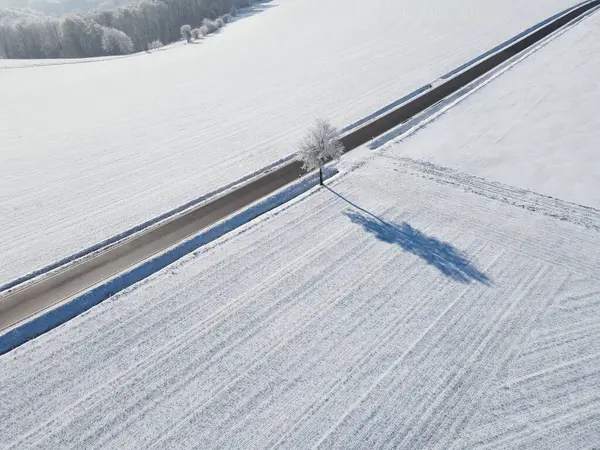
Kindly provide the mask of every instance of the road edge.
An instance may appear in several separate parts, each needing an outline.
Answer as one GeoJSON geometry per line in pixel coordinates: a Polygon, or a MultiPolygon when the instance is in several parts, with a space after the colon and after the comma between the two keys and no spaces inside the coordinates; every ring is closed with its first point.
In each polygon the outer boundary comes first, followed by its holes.
{"type": "MultiPolygon", "coordinates": [[[[190,238],[176,244],[167,250],[123,271],[115,277],[95,285],[89,290],[76,295],[15,325],[0,336],[0,356],[70,320],[121,291],[147,278],[203,246],[210,243],[258,217],[298,197],[318,185],[318,173],[312,173],[283,187],[243,209],[236,212],[190,238]]],[[[335,170],[326,170],[326,179],[335,175],[335,170]]]]}

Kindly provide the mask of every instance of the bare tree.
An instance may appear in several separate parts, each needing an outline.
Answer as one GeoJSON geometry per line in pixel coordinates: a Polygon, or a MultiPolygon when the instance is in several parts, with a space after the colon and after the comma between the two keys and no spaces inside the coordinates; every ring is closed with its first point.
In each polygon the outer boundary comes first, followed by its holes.
{"type": "Polygon", "coordinates": [[[322,119],[317,119],[316,123],[309,131],[299,145],[299,158],[303,163],[303,168],[308,171],[319,168],[319,174],[320,184],[323,185],[323,173],[322,169],[325,163],[330,161],[339,159],[344,150],[343,145],[339,139],[339,131],[328,122],[322,119]]]}

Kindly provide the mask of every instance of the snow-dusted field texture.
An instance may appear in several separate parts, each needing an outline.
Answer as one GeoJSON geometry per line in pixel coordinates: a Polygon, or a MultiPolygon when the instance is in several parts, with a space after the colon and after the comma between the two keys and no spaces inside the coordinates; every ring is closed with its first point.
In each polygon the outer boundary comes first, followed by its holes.
{"type": "Polygon", "coordinates": [[[206,247],[177,264],[56,329],[0,358],[0,440],[3,448],[168,448],[432,448],[582,448],[600,443],[600,212],[555,200],[548,214],[548,198],[404,157],[402,144],[354,162],[354,168],[331,180],[330,187],[317,189],[206,247]]]}
{"type": "Polygon", "coordinates": [[[454,168],[467,173],[508,184],[523,187],[546,195],[600,209],[600,13],[597,12],[550,42],[450,110],[442,117],[423,130],[410,136],[402,146],[404,154],[454,168]]]}
{"type": "Polygon", "coordinates": [[[274,0],[256,7],[253,14],[226,27],[222,32],[195,45],[176,45],[164,51],[105,61],[0,70],[0,284],[72,254],[237,179],[295,151],[295,143],[316,116],[325,116],[342,127],[431,81],[534,24],[576,3],[572,0],[462,0],[458,3],[441,0],[374,0],[367,5],[364,0],[274,0]]]}

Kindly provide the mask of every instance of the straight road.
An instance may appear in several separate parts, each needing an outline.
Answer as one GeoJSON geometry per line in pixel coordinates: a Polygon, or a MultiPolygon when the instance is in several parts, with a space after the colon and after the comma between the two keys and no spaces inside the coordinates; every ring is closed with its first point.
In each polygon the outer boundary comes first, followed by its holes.
{"type": "Polygon", "coordinates": [[[27,318],[80,293],[93,286],[116,275],[126,269],[159,253],[270,193],[306,174],[299,161],[294,161],[259,178],[204,205],[200,205],[184,214],[162,223],[116,245],[90,258],[70,266],[47,278],[42,278],[36,283],[13,289],[9,295],[0,298],[0,332],[27,318]]]}

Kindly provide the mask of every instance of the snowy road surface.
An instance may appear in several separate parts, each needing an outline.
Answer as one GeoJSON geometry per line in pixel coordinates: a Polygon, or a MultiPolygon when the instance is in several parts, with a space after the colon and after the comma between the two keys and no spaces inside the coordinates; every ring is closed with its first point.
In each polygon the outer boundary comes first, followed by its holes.
{"type": "Polygon", "coordinates": [[[467,173],[532,190],[550,196],[600,209],[600,44],[600,11],[596,13],[561,35],[466,99],[424,130],[409,137],[403,146],[405,154],[455,168],[467,173]]]}
{"type": "Polygon", "coordinates": [[[0,441],[6,449],[45,448],[308,448],[312,446],[347,448],[401,447],[512,448],[582,448],[600,441],[600,213],[591,214],[583,227],[577,217],[591,210],[559,201],[552,205],[563,221],[544,214],[546,198],[402,157],[403,144],[371,155],[371,159],[319,189],[224,237],[157,275],[18,349],[0,357],[0,441]]]}
{"type": "Polygon", "coordinates": [[[293,152],[297,140],[316,116],[327,116],[339,127],[350,123],[429,82],[536,23],[576,3],[572,0],[535,0],[525,1],[463,0],[459,3],[440,0],[373,0],[367,8],[362,0],[276,0],[257,7],[256,14],[227,26],[219,35],[212,36],[197,45],[178,45],[166,51],[98,62],[0,70],[0,285],[103,240],[239,178],[293,152]]]}

